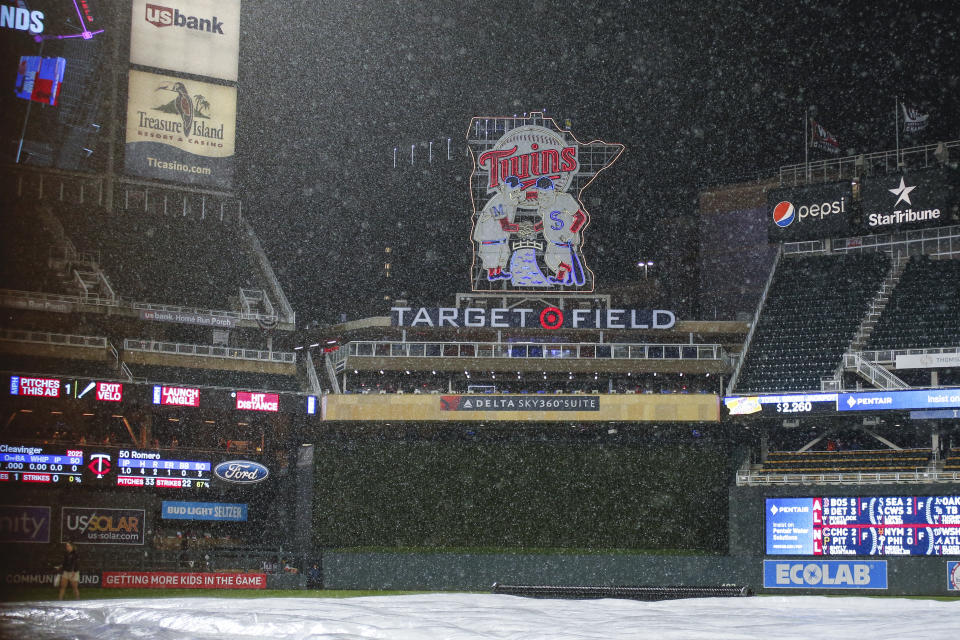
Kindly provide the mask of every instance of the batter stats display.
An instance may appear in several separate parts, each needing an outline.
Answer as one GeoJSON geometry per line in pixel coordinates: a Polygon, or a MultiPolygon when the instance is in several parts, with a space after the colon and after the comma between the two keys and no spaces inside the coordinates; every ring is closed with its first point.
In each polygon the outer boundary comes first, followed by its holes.
{"type": "Polygon", "coordinates": [[[870,556],[903,555],[960,555],[960,496],[872,496],[864,497],[766,498],[766,555],[847,555],[870,556]]]}

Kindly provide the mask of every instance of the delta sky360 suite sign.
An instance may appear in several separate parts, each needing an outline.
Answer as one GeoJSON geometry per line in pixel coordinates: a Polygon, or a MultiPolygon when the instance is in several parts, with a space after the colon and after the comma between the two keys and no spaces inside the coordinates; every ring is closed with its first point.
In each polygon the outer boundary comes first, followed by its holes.
{"type": "Polygon", "coordinates": [[[471,185],[474,257],[471,273],[472,288],[476,291],[594,291],[594,277],[584,258],[585,233],[591,218],[579,196],[602,170],[610,166],[624,150],[624,145],[596,141],[581,143],[569,132],[541,113],[533,113],[526,117],[473,118],[467,137],[474,163],[471,185]]]}

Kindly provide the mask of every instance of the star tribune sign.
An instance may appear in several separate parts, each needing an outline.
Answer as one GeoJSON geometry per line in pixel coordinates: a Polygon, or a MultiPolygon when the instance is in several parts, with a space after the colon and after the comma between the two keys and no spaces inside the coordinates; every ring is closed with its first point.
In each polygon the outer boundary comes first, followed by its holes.
{"type": "Polygon", "coordinates": [[[472,288],[476,291],[496,290],[537,291],[593,291],[594,278],[583,255],[584,235],[591,218],[580,198],[582,191],[623,152],[624,146],[596,141],[584,144],[541,113],[533,113],[523,118],[473,118],[467,137],[474,163],[471,185],[474,258],[471,273],[472,288]]]}

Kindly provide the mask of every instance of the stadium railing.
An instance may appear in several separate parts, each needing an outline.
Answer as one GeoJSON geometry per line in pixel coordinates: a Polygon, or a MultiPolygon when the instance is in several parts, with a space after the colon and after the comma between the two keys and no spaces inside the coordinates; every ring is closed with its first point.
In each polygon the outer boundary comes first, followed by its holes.
{"type": "Polygon", "coordinates": [[[109,343],[106,337],[68,334],[12,329],[2,329],[0,333],[0,340],[38,343],[61,346],[80,347],[90,347],[104,350],[110,348],[109,343]]]}
{"type": "Polygon", "coordinates": [[[0,305],[6,307],[42,311],[49,311],[68,312],[74,310],[74,306],[85,305],[112,307],[119,307],[119,301],[93,293],[81,296],[77,295],[47,293],[4,289],[0,289],[0,305]]]}
{"type": "Polygon", "coordinates": [[[68,312],[77,310],[79,306],[110,307],[112,311],[128,309],[138,313],[145,311],[159,311],[168,313],[187,314],[220,318],[237,323],[244,322],[258,326],[271,326],[276,323],[278,317],[265,314],[202,308],[134,301],[127,301],[120,298],[112,298],[94,293],[83,295],[75,295],[4,289],[0,289],[0,306],[4,307],[40,311],[68,312]]]}
{"type": "Polygon", "coordinates": [[[353,341],[341,348],[350,357],[415,357],[434,358],[438,357],[554,359],[560,358],[609,360],[613,359],[702,360],[725,360],[724,348],[718,344],[659,343],[541,343],[531,342],[515,343],[493,342],[413,342],[391,341],[353,341]]]}
{"type": "Polygon", "coordinates": [[[257,350],[238,347],[231,347],[164,342],[149,340],[129,339],[124,339],[124,350],[134,351],[153,352],[181,355],[200,356],[242,360],[251,360],[277,362],[292,364],[296,361],[296,354],[292,352],[257,350]]]}
{"type": "Polygon", "coordinates": [[[237,321],[272,322],[276,320],[275,316],[258,313],[246,313],[238,311],[222,310],[143,302],[132,302],[128,305],[136,310],[159,311],[186,314],[191,314],[216,317],[237,321]]]}
{"type": "Polygon", "coordinates": [[[884,251],[894,256],[921,254],[944,257],[960,254],[960,226],[937,227],[891,233],[863,236],[856,236],[839,239],[826,239],[787,243],[782,244],[784,255],[840,253],[854,253],[884,251]]]}
{"type": "Polygon", "coordinates": [[[779,172],[781,184],[794,185],[835,180],[849,179],[868,171],[872,173],[874,169],[881,168],[885,172],[898,171],[904,165],[915,168],[936,166],[945,155],[949,158],[950,150],[960,149],[960,140],[898,149],[894,149],[860,155],[826,159],[807,163],[781,166],[779,172]]]}
{"type": "Polygon", "coordinates": [[[911,471],[927,469],[931,461],[931,449],[855,449],[824,451],[770,451],[763,463],[762,473],[858,472],[863,471],[911,471]]]}
{"type": "Polygon", "coordinates": [[[905,484],[950,483],[960,482],[960,471],[930,471],[924,470],[889,472],[878,472],[786,473],[764,473],[754,470],[738,470],[736,477],[736,486],[790,485],[807,484],[905,484]]]}

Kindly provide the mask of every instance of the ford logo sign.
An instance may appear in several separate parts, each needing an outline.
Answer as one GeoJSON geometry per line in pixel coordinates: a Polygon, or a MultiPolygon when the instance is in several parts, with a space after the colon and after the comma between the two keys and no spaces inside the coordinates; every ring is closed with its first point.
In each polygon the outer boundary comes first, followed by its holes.
{"type": "Polygon", "coordinates": [[[259,463],[247,460],[233,460],[220,463],[214,469],[214,475],[221,480],[232,483],[245,484],[251,484],[260,482],[266,479],[269,475],[269,471],[267,467],[259,463]]]}

